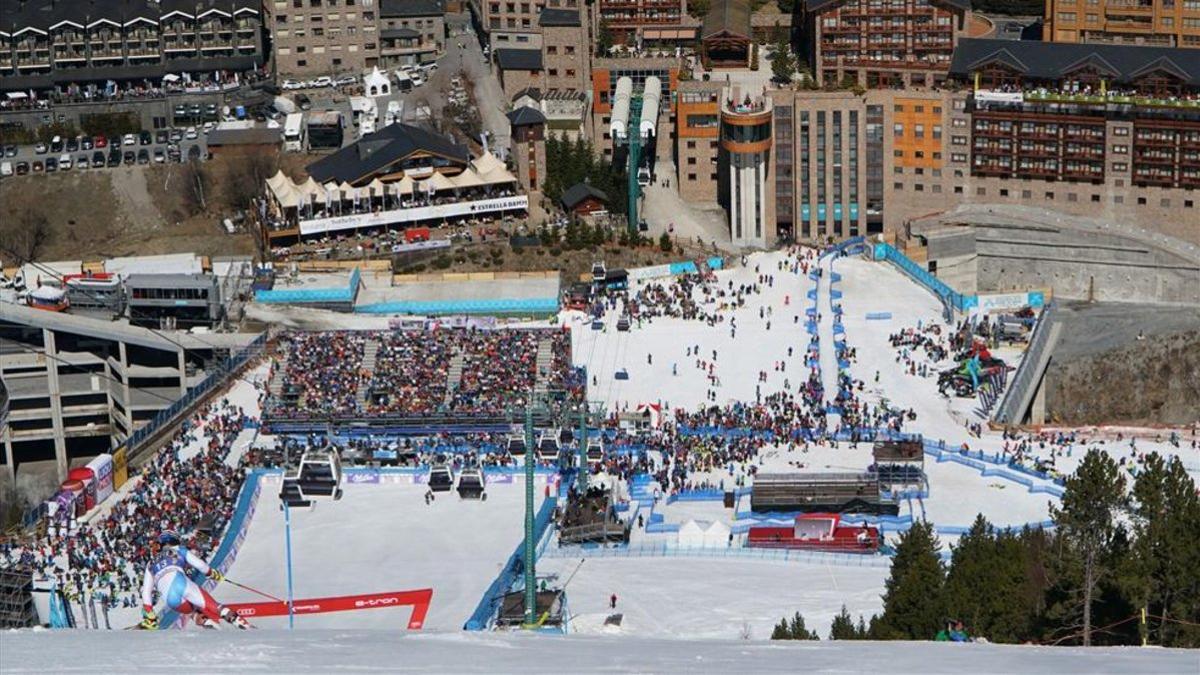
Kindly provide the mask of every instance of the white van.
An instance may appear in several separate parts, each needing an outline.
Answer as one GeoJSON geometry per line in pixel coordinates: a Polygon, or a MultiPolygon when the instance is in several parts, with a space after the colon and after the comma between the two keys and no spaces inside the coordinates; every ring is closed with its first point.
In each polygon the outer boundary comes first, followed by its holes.
{"type": "Polygon", "coordinates": [[[14,172],[12,163],[8,161],[3,161],[5,162],[0,163],[0,177],[7,177],[12,176],[14,172]]]}

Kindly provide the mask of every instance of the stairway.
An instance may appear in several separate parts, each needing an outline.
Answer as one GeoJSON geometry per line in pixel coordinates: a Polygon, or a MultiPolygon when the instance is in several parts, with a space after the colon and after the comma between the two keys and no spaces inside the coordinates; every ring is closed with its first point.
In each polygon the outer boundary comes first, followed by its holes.
{"type": "Polygon", "coordinates": [[[285,355],[279,359],[271,381],[268,384],[268,390],[271,398],[278,400],[282,393],[283,382],[287,366],[287,360],[285,355]]]}
{"type": "Polygon", "coordinates": [[[461,347],[457,347],[455,354],[451,358],[447,374],[446,389],[444,400],[444,405],[449,406],[452,400],[453,395],[460,383],[465,361],[465,356],[461,347]]]}
{"type": "Polygon", "coordinates": [[[537,350],[536,361],[536,371],[537,377],[534,389],[535,397],[540,398],[548,391],[553,359],[553,343],[551,339],[544,338],[539,341],[537,350]]]}
{"type": "Polygon", "coordinates": [[[364,354],[362,362],[361,373],[356,393],[357,401],[360,409],[366,410],[370,388],[370,383],[373,379],[373,375],[376,363],[377,354],[379,347],[379,343],[377,339],[368,339],[364,346],[364,354]]]}

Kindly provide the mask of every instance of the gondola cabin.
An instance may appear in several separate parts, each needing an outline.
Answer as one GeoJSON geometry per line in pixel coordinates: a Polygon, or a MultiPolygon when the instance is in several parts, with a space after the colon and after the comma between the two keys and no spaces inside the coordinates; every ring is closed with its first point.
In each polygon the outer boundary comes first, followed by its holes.
{"type": "Polygon", "coordinates": [[[546,431],[541,434],[538,443],[538,458],[540,461],[547,462],[557,461],[560,452],[561,446],[558,439],[558,433],[554,431],[546,431]]]}
{"type": "Polygon", "coordinates": [[[486,494],[485,490],[486,482],[485,477],[481,469],[477,467],[467,467],[460,473],[457,491],[461,499],[473,499],[486,500],[486,494]]]}
{"type": "Polygon", "coordinates": [[[598,437],[594,438],[589,438],[587,442],[586,453],[587,461],[589,465],[595,465],[600,463],[604,460],[603,440],[598,437]]]}
{"type": "Polygon", "coordinates": [[[335,447],[329,446],[319,450],[309,450],[303,453],[298,467],[285,472],[279,496],[286,507],[307,507],[317,501],[328,500],[340,500],[343,494],[342,487],[343,473],[339,453],[335,447]]]}
{"type": "Polygon", "coordinates": [[[453,488],[454,480],[453,474],[449,466],[443,463],[435,465],[431,468],[428,478],[428,487],[431,492],[448,492],[453,488]]]}
{"type": "Polygon", "coordinates": [[[524,436],[517,434],[512,434],[508,437],[507,444],[507,450],[511,457],[523,457],[526,452],[526,442],[524,436]]]}
{"type": "Polygon", "coordinates": [[[606,278],[607,271],[605,263],[602,261],[597,261],[593,263],[591,270],[592,281],[596,284],[603,284],[606,278]]]}

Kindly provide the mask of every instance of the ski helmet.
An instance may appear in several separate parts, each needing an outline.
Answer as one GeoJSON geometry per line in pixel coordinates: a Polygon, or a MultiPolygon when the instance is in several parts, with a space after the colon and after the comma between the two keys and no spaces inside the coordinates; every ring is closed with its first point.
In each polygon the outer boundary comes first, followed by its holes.
{"type": "Polygon", "coordinates": [[[178,532],[172,529],[168,529],[161,532],[158,537],[158,543],[162,545],[175,545],[181,543],[181,538],[178,532]]]}

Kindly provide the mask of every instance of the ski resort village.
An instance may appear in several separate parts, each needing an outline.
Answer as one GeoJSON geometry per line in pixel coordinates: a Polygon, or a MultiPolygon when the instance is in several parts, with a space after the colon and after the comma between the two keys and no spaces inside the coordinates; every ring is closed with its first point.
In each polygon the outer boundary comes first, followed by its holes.
{"type": "Polygon", "coordinates": [[[0,673],[280,672],[585,673],[593,672],[1200,673],[1200,3],[1187,0],[542,0],[14,0],[0,3],[0,673]]]}

